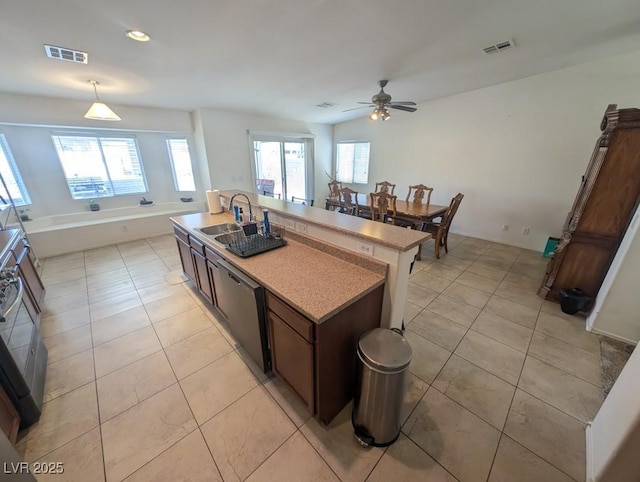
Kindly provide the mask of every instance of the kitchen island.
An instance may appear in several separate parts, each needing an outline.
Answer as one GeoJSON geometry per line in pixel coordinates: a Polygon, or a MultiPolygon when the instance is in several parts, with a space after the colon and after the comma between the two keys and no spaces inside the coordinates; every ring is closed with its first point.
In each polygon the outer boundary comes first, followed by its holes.
{"type": "Polygon", "coordinates": [[[227,223],[232,220],[228,214],[216,215],[201,213],[172,218],[185,275],[190,278],[218,316],[226,321],[229,314],[223,299],[224,280],[220,277],[222,264],[231,264],[265,288],[266,305],[257,309],[265,311],[264,332],[268,331],[268,349],[273,372],[287,384],[311,413],[324,423],[329,423],[353,396],[356,346],[360,334],[379,325],[387,266],[383,263],[321,243],[295,232],[288,233],[286,246],[249,258],[241,258],[230,252],[197,228],[227,223]]]}
{"type": "MultiPolygon", "coordinates": [[[[352,398],[355,384],[357,342],[360,335],[369,329],[384,325],[385,302],[390,309],[389,293],[398,293],[398,285],[407,282],[410,264],[420,243],[431,235],[300,205],[248,194],[254,214],[261,217],[263,208],[269,208],[271,221],[285,226],[286,246],[248,258],[242,258],[229,251],[212,236],[205,234],[201,228],[233,223],[233,217],[226,211],[221,214],[200,213],[171,217],[185,275],[190,278],[218,316],[231,322],[225,284],[228,266],[238,270],[264,288],[264,306],[257,308],[265,314],[260,324],[265,348],[273,372],[287,384],[311,414],[327,425],[352,398]]],[[[244,203],[244,213],[249,214],[249,205],[244,203]]],[[[227,203],[231,193],[222,193],[227,203]]]]}

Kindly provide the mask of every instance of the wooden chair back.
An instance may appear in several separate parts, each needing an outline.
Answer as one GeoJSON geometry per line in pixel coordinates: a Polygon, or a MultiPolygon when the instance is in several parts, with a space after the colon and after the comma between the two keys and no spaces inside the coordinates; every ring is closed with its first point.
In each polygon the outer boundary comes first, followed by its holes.
{"type": "Polygon", "coordinates": [[[435,248],[435,255],[439,260],[439,250],[442,245],[448,254],[448,232],[454,217],[464,196],[462,193],[458,193],[452,200],[449,207],[443,215],[440,222],[430,222],[423,225],[423,231],[429,232],[434,236],[435,248]]]}
{"type": "Polygon", "coordinates": [[[424,203],[427,207],[430,205],[430,198],[433,190],[434,189],[423,184],[419,184],[417,185],[409,186],[409,188],[406,200],[407,203],[412,202],[418,204],[424,203]],[[426,203],[424,201],[426,196],[426,203]]]}
{"type": "Polygon", "coordinates": [[[395,190],[396,184],[393,184],[387,181],[383,181],[375,184],[375,191],[373,192],[382,192],[387,193],[393,195],[395,190]]]}
{"type": "Polygon", "coordinates": [[[349,188],[341,188],[339,191],[339,200],[341,207],[341,211],[354,215],[359,215],[360,208],[357,197],[358,192],[349,188]]]}
{"type": "Polygon", "coordinates": [[[341,182],[336,181],[332,181],[328,183],[329,189],[329,198],[338,200],[340,197],[340,190],[342,189],[342,185],[341,182]]]}
{"type": "Polygon", "coordinates": [[[450,226],[455,215],[464,196],[462,193],[458,193],[452,200],[449,207],[443,216],[441,222],[441,226],[445,235],[448,233],[450,226]]]}
{"type": "Polygon", "coordinates": [[[396,217],[397,213],[397,209],[396,205],[397,197],[386,192],[369,193],[370,201],[371,219],[375,221],[386,222],[388,216],[396,217]]]}
{"type": "Polygon", "coordinates": [[[300,204],[304,205],[313,206],[314,204],[314,200],[312,199],[299,198],[292,195],[291,202],[300,204]]]}

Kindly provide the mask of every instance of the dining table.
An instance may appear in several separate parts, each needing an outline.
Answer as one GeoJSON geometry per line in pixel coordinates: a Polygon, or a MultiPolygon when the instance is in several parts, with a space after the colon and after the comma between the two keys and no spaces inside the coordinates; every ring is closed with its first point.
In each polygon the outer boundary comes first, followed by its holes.
{"type": "MultiPolygon", "coordinates": [[[[427,222],[442,216],[446,211],[448,206],[442,205],[419,203],[403,200],[396,200],[396,212],[397,216],[404,217],[418,221],[422,221],[427,222]]],[[[358,193],[357,198],[361,210],[369,211],[369,195],[364,193],[358,193]]],[[[339,207],[340,203],[337,199],[328,197],[325,202],[331,206],[339,207]]]]}

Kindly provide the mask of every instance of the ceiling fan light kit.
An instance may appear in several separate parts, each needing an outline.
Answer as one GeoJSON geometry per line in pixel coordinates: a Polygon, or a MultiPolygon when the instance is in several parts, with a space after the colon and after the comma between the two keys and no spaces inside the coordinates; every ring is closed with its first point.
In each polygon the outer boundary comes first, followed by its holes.
{"type": "MultiPolygon", "coordinates": [[[[415,107],[416,103],[412,101],[392,101],[392,97],[384,91],[384,87],[388,84],[387,80],[379,80],[380,92],[373,96],[370,102],[357,102],[361,104],[368,104],[364,107],[373,107],[374,109],[368,117],[373,121],[378,120],[387,121],[391,116],[389,110],[389,108],[410,112],[414,112],[418,109],[415,107]]],[[[354,110],[359,108],[347,109],[346,111],[354,110]]]]}
{"type": "Polygon", "coordinates": [[[90,119],[96,120],[115,121],[120,121],[121,119],[116,113],[105,104],[100,101],[97,91],[97,86],[100,82],[93,80],[88,80],[89,83],[93,85],[96,100],[91,106],[84,116],[85,118],[90,119]]]}

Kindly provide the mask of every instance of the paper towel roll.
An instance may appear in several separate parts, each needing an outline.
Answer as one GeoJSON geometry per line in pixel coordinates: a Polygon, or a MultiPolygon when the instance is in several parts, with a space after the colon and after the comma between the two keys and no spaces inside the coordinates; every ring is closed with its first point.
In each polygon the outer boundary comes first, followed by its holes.
{"type": "Polygon", "coordinates": [[[206,193],[209,213],[213,214],[222,213],[223,211],[219,193],[219,190],[207,190],[206,193]]]}

